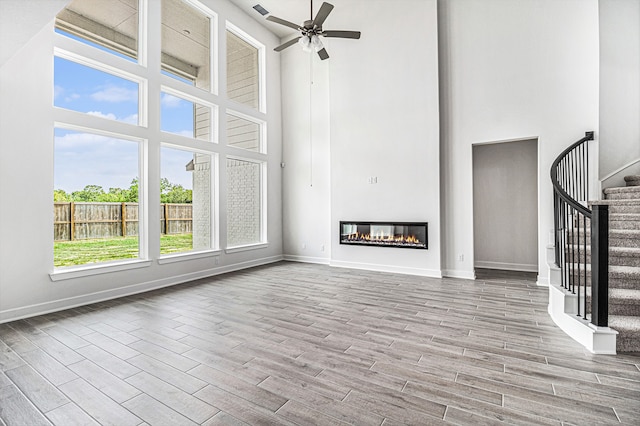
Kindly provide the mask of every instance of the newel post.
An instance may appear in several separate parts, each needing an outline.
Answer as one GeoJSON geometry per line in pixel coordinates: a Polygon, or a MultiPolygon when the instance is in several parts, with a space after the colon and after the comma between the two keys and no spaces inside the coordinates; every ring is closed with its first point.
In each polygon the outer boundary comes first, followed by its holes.
{"type": "Polygon", "coordinates": [[[592,207],[591,230],[591,288],[592,293],[591,308],[591,312],[592,316],[591,323],[600,327],[608,327],[608,291],[609,261],[608,257],[609,251],[609,243],[608,205],[604,204],[594,204],[592,207]]]}

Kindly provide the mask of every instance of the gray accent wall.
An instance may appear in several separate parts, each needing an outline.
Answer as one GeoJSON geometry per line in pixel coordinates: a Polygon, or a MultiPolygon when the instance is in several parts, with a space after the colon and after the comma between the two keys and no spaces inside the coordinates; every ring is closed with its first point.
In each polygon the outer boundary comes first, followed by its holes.
{"type": "Polygon", "coordinates": [[[521,141],[473,145],[473,164],[474,264],[476,268],[505,269],[538,272],[538,218],[537,139],[521,141]]]}

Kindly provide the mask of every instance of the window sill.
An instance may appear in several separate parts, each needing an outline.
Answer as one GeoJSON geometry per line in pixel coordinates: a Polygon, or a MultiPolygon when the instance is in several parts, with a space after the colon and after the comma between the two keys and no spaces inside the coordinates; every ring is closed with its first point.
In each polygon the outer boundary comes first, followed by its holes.
{"type": "Polygon", "coordinates": [[[202,258],[217,257],[221,254],[221,250],[205,250],[207,251],[189,252],[181,253],[169,254],[158,259],[157,263],[161,265],[179,262],[187,260],[201,259],[202,258]]]}
{"type": "Polygon", "coordinates": [[[225,253],[229,254],[247,251],[266,248],[268,247],[268,243],[258,243],[256,244],[247,245],[241,246],[233,247],[225,249],[225,253]]]}
{"type": "Polygon", "coordinates": [[[151,266],[152,261],[136,259],[136,260],[113,263],[85,265],[76,267],[66,267],[55,270],[49,274],[51,281],[59,281],[84,277],[109,273],[148,267],[151,266]]]}

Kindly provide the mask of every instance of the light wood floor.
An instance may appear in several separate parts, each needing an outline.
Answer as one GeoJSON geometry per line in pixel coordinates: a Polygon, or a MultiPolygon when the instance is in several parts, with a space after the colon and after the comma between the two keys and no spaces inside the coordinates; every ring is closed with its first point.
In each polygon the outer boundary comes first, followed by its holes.
{"type": "Polygon", "coordinates": [[[283,262],[149,293],[16,322],[0,325],[0,424],[32,426],[42,424],[72,425],[89,424],[133,425],[226,424],[346,424],[383,425],[456,423],[477,425],[504,422],[514,424],[640,424],[640,356],[592,356],[554,326],[547,314],[547,289],[536,287],[533,275],[482,271],[478,280],[434,279],[283,262]]]}

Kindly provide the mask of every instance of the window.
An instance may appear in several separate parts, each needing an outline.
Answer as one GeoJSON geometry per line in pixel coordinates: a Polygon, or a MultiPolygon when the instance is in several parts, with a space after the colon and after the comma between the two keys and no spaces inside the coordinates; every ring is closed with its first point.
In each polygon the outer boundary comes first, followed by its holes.
{"type": "Polygon", "coordinates": [[[162,0],[162,66],[167,75],[178,79],[184,82],[190,82],[197,87],[210,91],[212,86],[211,47],[211,18],[185,1],[179,0],[162,0]]]}
{"type": "Polygon", "coordinates": [[[69,266],[136,258],[140,256],[139,231],[139,192],[138,185],[140,144],[136,141],[82,131],[56,128],[54,144],[54,267],[69,266]]]}
{"type": "Polygon", "coordinates": [[[202,104],[187,100],[173,94],[162,92],[161,97],[161,130],[167,132],[178,134],[186,137],[209,141],[212,139],[212,115],[211,108],[202,104]]]}
{"type": "Polygon", "coordinates": [[[262,199],[262,163],[239,159],[228,158],[226,163],[227,177],[227,246],[232,247],[254,244],[262,242],[262,220],[263,216],[262,199]]]}
{"type": "Polygon", "coordinates": [[[265,130],[267,115],[263,110],[262,65],[265,47],[234,26],[227,22],[227,87],[218,94],[219,57],[217,15],[197,0],[121,0],[115,1],[73,0],[57,15],[54,42],[54,118],[55,126],[54,155],[54,247],[55,267],[74,267],[72,271],[56,270],[62,277],[93,273],[94,265],[116,262],[108,271],[148,265],[153,257],[163,264],[211,255],[220,245],[218,233],[220,214],[228,223],[227,246],[239,247],[264,242],[266,233],[264,199],[266,156],[265,130]],[[224,212],[219,211],[219,193],[226,194],[228,206],[224,212]],[[160,67],[146,64],[156,60],[149,52],[159,53],[160,67]],[[228,179],[219,182],[219,160],[228,179]],[[221,133],[227,137],[221,144],[218,138],[221,133]],[[159,219],[160,223],[149,223],[149,218],[159,219]],[[244,154],[250,159],[234,157],[244,154]]]}
{"type": "Polygon", "coordinates": [[[227,144],[232,147],[257,152],[262,152],[261,126],[260,124],[241,117],[233,113],[227,112],[227,144]]]}
{"type": "Polygon", "coordinates": [[[117,76],[73,61],[56,56],[54,60],[54,106],[72,110],[103,118],[124,122],[137,125],[139,120],[139,87],[138,83],[117,76]]]}
{"type": "Polygon", "coordinates": [[[160,242],[161,254],[165,254],[210,249],[212,245],[212,237],[211,226],[213,198],[212,184],[212,156],[208,154],[189,151],[163,146],[161,152],[161,173],[162,177],[160,182],[161,202],[161,238],[160,242]]]}
{"type": "Polygon", "coordinates": [[[227,30],[227,96],[231,99],[255,109],[260,109],[260,82],[259,49],[231,31],[227,30]]]}

